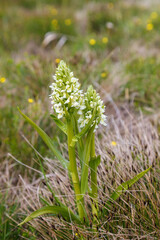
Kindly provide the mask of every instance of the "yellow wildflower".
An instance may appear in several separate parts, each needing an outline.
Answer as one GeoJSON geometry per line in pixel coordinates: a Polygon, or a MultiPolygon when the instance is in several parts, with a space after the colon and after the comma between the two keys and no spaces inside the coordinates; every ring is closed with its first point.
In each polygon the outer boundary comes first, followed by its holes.
{"type": "Polygon", "coordinates": [[[58,24],[58,20],[57,19],[53,19],[51,23],[52,23],[53,28],[56,30],[59,28],[58,24]]]}
{"type": "Polygon", "coordinates": [[[109,9],[113,9],[114,5],[114,4],[110,2],[109,4],[108,2],[108,7],[109,9]]]}
{"type": "Polygon", "coordinates": [[[7,80],[6,79],[5,77],[1,77],[0,80],[1,83],[3,83],[7,80]]]}
{"type": "Polygon", "coordinates": [[[116,146],[118,144],[114,141],[112,141],[111,144],[112,146],[116,146]]]}
{"type": "Polygon", "coordinates": [[[57,19],[53,19],[51,23],[53,24],[51,25],[57,26],[58,24],[58,20],[57,19]]]}
{"type": "Polygon", "coordinates": [[[31,98],[29,98],[28,101],[28,103],[33,103],[35,101],[31,98]]]}
{"type": "Polygon", "coordinates": [[[92,38],[92,39],[89,40],[89,44],[93,46],[94,45],[96,44],[96,40],[92,38]]]}
{"type": "Polygon", "coordinates": [[[75,236],[78,236],[78,233],[75,233],[75,236]]]}
{"type": "Polygon", "coordinates": [[[107,74],[106,72],[102,72],[101,75],[102,78],[104,78],[108,75],[107,74]]]}
{"type": "Polygon", "coordinates": [[[150,16],[152,20],[153,19],[157,19],[158,17],[158,13],[156,12],[152,12],[150,16]]]}
{"type": "Polygon", "coordinates": [[[108,43],[108,38],[107,37],[103,37],[102,40],[103,43],[106,44],[108,43]]]}
{"type": "Polygon", "coordinates": [[[58,10],[57,9],[53,7],[54,8],[50,8],[52,9],[50,10],[52,15],[57,15],[58,14],[58,10]]]}
{"type": "Polygon", "coordinates": [[[69,24],[70,26],[72,22],[71,19],[67,18],[69,19],[65,19],[65,25],[69,26],[69,24]]]}
{"type": "Polygon", "coordinates": [[[55,63],[57,63],[57,65],[60,61],[60,59],[58,57],[56,60],[55,58],[55,63]]]}
{"type": "Polygon", "coordinates": [[[149,31],[151,31],[153,28],[154,27],[152,23],[148,23],[146,26],[146,30],[149,31]]]}

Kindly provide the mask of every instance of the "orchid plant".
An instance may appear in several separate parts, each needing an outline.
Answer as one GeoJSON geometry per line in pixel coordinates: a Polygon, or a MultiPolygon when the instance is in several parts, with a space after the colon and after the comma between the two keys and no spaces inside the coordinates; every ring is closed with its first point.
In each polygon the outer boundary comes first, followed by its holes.
{"type": "MultiPolygon", "coordinates": [[[[70,208],[63,204],[54,191],[52,190],[56,205],[45,206],[32,213],[22,222],[18,225],[21,225],[40,215],[52,213],[62,216],[66,221],[74,221],[80,224],[89,224],[88,215],[89,209],[86,209],[85,199],[84,197],[87,193],[91,200],[92,221],[94,231],[99,218],[98,199],[97,169],[101,161],[101,156],[96,156],[95,147],[95,133],[100,124],[106,126],[105,106],[98,93],[94,90],[92,86],[89,86],[85,94],[80,88],[80,84],[64,61],[60,61],[54,77],[53,75],[54,81],[50,87],[52,91],[50,96],[53,114],[50,115],[56,124],[67,137],[68,141],[68,160],[66,160],[55,146],[51,138],[38,126],[34,122],[18,109],[21,115],[34,127],[46,144],[49,147],[65,169],[67,169],[74,191],[77,210],[73,212],[70,208]],[[79,160],[80,171],[78,167],[78,162],[79,160]],[[78,157],[76,157],[76,150],[78,153],[78,157]]],[[[150,168],[140,173],[132,179],[123,183],[114,191],[109,200],[104,207],[108,209],[111,203],[112,203],[133,184],[141,178],[144,174],[148,172],[150,168]]],[[[45,180],[46,178],[45,174],[44,172],[45,180]]]]}

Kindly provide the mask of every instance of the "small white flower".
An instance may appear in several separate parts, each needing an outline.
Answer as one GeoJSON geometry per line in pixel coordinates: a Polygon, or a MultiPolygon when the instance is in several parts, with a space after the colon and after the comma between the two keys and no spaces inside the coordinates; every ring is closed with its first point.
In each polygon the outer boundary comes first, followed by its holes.
{"type": "Polygon", "coordinates": [[[62,112],[58,114],[58,119],[62,118],[63,117],[63,113],[62,112]]]}
{"type": "Polygon", "coordinates": [[[78,113],[80,116],[82,114],[82,110],[78,110],[77,114],[78,113]]]}

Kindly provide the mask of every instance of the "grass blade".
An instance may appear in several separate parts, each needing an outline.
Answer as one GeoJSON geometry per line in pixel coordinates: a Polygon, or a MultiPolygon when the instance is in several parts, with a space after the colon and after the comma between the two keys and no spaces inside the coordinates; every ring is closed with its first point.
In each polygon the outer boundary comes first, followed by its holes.
{"type": "Polygon", "coordinates": [[[64,207],[65,206],[56,195],[54,191],[50,185],[47,178],[42,164],[40,159],[39,159],[41,170],[43,174],[45,181],[46,181],[46,185],[49,191],[50,191],[56,202],[58,204],[62,207],[64,207]]]}
{"type": "Polygon", "coordinates": [[[46,144],[55,155],[60,162],[61,162],[62,166],[66,168],[67,170],[68,168],[68,162],[62,155],[55,147],[53,144],[53,143],[49,136],[38,126],[28,117],[23,113],[21,112],[19,108],[18,109],[19,113],[26,119],[29,124],[30,122],[30,124],[38,133],[46,144]]]}
{"type": "Polygon", "coordinates": [[[46,206],[39,209],[32,213],[23,220],[25,221],[23,221],[18,225],[20,226],[39,216],[46,214],[53,214],[60,215],[66,220],[69,222],[74,221],[80,223],[81,223],[79,217],[72,212],[71,210],[66,207],[54,206],[54,205],[52,206],[46,206]]]}

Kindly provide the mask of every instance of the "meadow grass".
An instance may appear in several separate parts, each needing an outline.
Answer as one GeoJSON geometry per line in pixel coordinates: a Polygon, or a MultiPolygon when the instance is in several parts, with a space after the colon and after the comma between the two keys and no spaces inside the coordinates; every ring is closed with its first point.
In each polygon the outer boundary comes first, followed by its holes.
{"type": "MultiPolygon", "coordinates": [[[[116,188],[121,181],[129,179],[129,174],[133,175],[153,163],[153,171],[120,200],[114,205],[113,210],[108,216],[108,220],[105,220],[105,212],[101,223],[99,236],[93,236],[98,239],[159,239],[159,214],[158,210],[159,202],[159,142],[160,124],[158,118],[159,104],[160,100],[159,61],[158,51],[160,47],[159,36],[160,6],[158,2],[146,1],[139,3],[131,3],[127,1],[53,1],[49,0],[45,1],[15,0],[17,1],[4,0],[0,1],[0,25],[1,29],[0,46],[0,150],[0,162],[4,164],[0,171],[4,179],[1,184],[1,205],[0,217],[1,221],[0,238],[5,239],[13,239],[11,234],[6,235],[6,230],[12,233],[15,226],[8,216],[14,215],[18,225],[20,212],[24,214],[22,218],[27,215],[29,202],[28,197],[32,204],[37,197],[36,193],[38,185],[37,174],[18,164],[12,168],[16,181],[10,180],[5,169],[5,162],[13,163],[7,154],[9,153],[19,160],[33,168],[40,169],[37,157],[38,153],[48,160],[45,167],[47,174],[51,175],[51,183],[55,185],[52,169],[56,166],[50,161],[55,157],[29,125],[20,117],[17,110],[17,105],[53,138],[54,142],[63,152],[66,157],[66,147],[58,143],[65,138],[56,128],[52,120],[47,117],[50,107],[48,98],[49,92],[49,86],[52,81],[52,76],[57,66],[56,59],[64,59],[70,65],[74,72],[81,80],[81,84],[84,89],[91,83],[100,91],[106,103],[106,114],[110,117],[116,119],[105,133],[103,129],[98,132],[96,140],[97,151],[102,151],[103,161],[99,171],[105,172],[98,183],[107,183],[107,187],[102,184],[100,198],[102,202],[106,200],[111,188],[116,188]],[[47,46],[43,47],[44,34],[54,30],[59,36],[47,46]],[[16,192],[16,187],[25,184],[18,181],[18,174],[22,174],[27,187],[21,192],[16,192]],[[66,35],[67,41],[60,50],[56,47],[60,37],[66,35]],[[15,199],[8,204],[12,191],[6,192],[2,190],[6,188],[6,184],[15,191],[15,199]],[[129,125],[131,121],[138,122],[141,114],[145,116],[140,121],[141,127],[133,124],[129,125]],[[26,143],[25,138],[29,140],[32,146],[39,152],[37,153],[26,143]],[[133,130],[127,138],[123,136],[133,130]],[[133,117],[126,113],[127,111],[131,111],[133,117]],[[129,196],[131,204],[126,203],[129,196]],[[116,146],[109,144],[116,141],[116,146]],[[117,117],[123,116],[123,121],[117,117]],[[125,129],[120,125],[126,125],[125,129]],[[108,178],[104,177],[109,173],[108,178]],[[138,110],[142,110],[143,114],[138,110]]],[[[41,219],[32,222],[33,230],[27,232],[26,238],[32,239],[52,239],[59,235],[61,240],[64,228],[69,239],[75,238],[79,239],[80,235],[76,235],[78,226],[68,225],[64,222],[60,223],[58,219],[56,227],[54,220],[43,216],[46,226],[41,219]]],[[[72,196],[67,200],[68,180],[57,166],[58,179],[65,179],[61,184],[64,188],[63,193],[68,203],[73,201],[72,196]]],[[[14,238],[21,239],[28,226],[16,230],[14,238]]],[[[34,210],[43,205],[43,201],[39,201],[30,210],[34,210]]],[[[92,233],[79,229],[80,233],[88,234],[89,239],[93,238],[92,233]]],[[[49,194],[41,182],[42,192],[50,198],[49,194]]],[[[60,190],[57,186],[57,195],[60,190]]],[[[72,195],[72,189],[69,190],[72,195]]]]}
{"type": "MultiPolygon", "coordinates": [[[[101,217],[97,226],[97,232],[92,232],[92,223],[90,218],[91,227],[86,227],[78,225],[74,222],[68,223],[61,217],[42,216],[24,226],[25,231],[30,227],[36,229],[38,236],[47,239],[72,239],[73,236],[77,239],[137,239],[140,237],[143,239],[158,239],[160,234],[159,229],[159,185],[159,135],[157,131],[157,127],[151,123],[150,118],[139,117],[137,122],[137,117],[133,116],[131,112],[126,108],[121,109],[117,108],[113,102],[110,102],[110,109],[115,112],[114,117],[109,119],[110,131],[106,132],[105,128],[98,129],[99,141],[96,137],[96,153],[102,156],[101,164],[98,170],[98,181],[99,203],[99,208],[101,212],[101,217]],[[152,165],[154,169],[144,177],[124,194],[117,201],[112,204],[110,209],[104,207],[106,202],[109,200],[109,196],[116,187],[123,182],[131,178],[144,169],[152,165]],[[151,144],[154,142],[154,150],[151,144]]],[[[37,159],[42,159],[47,181],[46,181],[40,170],[38,174],[36,169],[31,169],[30,165],[26,165],[26,169],[28,168],[29,175],[32,175],[32,179],[29,181],[28,176],[17,178],[18,183],[16,188],[12,186],[10,190],[14,196],[19,195],[19,199],[16,203],[21,206],[18,212],[19,219],[23,220],[25,216],[34,211],[47,204],[55,204],[54,196],[48,191],[47,184],[53,187],[61,201],[66,204],[74,211],[75,205],[73,188],[71,187],[67,172],[59,163],[56,159],[45,158],[30,145],[37,155],[37,159]]],[[[12,173],[17,174],[12,166],[8,174],[8,178],[12,180],[12,173]]],[[[67,159],[67,150],[65,144],[60,147],[67,159]]],[[[86,195],[86,206],[90,206],[90,197],[86,195]]],[[[156,123],[159,115],[151,119],[156,123]]],[[[14,156],[10,156],[10,163],[14,158],[14,156]]],[[[31,231],[30,236],[35,236],[31,231]]],[[[3,180],[7,182],[7,177],[3,180]]]]}

